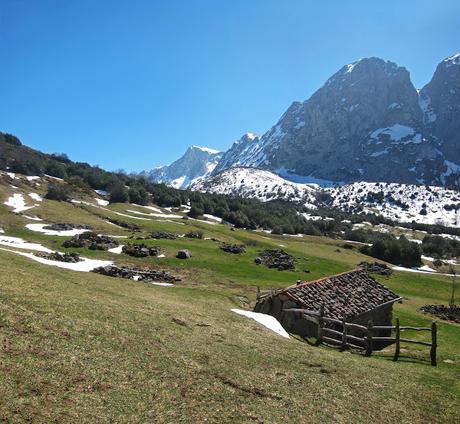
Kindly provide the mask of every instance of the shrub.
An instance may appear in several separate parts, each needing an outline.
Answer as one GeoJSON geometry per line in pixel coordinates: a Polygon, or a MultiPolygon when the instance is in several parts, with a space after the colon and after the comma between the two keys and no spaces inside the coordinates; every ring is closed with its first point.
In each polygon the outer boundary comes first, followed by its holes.
{"type": "Polygon", "coordinates": [[[45,198],[50,200],[63,201],[69,201],[70,199],[70,194],[69,189],[65,186],[61,184],[49,184],[47,194],[46,192],[45,198]]]}

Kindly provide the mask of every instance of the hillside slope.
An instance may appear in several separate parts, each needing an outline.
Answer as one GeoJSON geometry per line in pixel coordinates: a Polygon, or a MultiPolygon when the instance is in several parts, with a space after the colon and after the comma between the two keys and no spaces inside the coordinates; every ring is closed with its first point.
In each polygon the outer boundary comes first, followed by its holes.
{"type": "MultiPolygon", "coordinates": [[[[236,230],[212,220],[182,219],[185,210],[117,203],[103,206],[104,194],[84,191],[75,194],[74,202],[58,202],[42,198],[53,178],[33,178],[15,174],[0,178],[0,240],[10,240],[0,246],[0,409],[0,420],[18,422],[220,422],[273,422],[314,420],[366,423],[373,420],[388,423],[413,422],[458,422],[460,391],[457,378],[460,359],[460,326],[443,322],[439,324],[439,367],[429,366],[427,350],[402,345],[406,359],[393,363],[391,348],[369,358],[324,347],[316,347],[293,338],[285,339],[257,323],[232,312],[233,307],[250,311],[254,303],[257,285],[264,289],[284,287],[300,279],[310,280],[352,269],[362,260],[369,260],[355,249],[342,249],[342,241],[319,237],[284,237],[256,231],[236,230]],[[63,269],[20,255],[33,253],[37,245],[53,250],[78,253],[95,261],[110,261],[119,266],[147,267],[168,272],[182,279],[170,287],[63,269]],[[65,222],[91,226],[95,232],[115,236],[121,242],[160,247],[165,257],[135,258],[122,253],[81,248],[66,248],[61,245],[69,236],[48,234],[31,229],[30,224],[65,222]],[[282,272],[254,264],[254,258],[265,248],[283,248],[297,259],[296,270],[282,272]],[[234,256],[219,249],[220,242],[246,244],[246,253],[234,256]],[[179,235],[176,239],[143,239],[154,230],[179,235]],[[13,213],[13,205],[5,205],[15,192],[25,203],[15,202],[22,209],[13,213]],[[189,249],[193,256],[186,261],[174,257],[179,249],[189,249]],[[137,231],[109,223],[108,219],[139,226],[137,231]],[[180,237],[191,231],[203,233],[203,238],[180,237]],[[28,245],[12,241],[21,237],[28,245]]],[[[442,276],[398,272],[381,281],[405,299],[395,306],[395,315],[407,325],[426,326],[432,319],[417,311],[425,303],[443,303],[450,295],[450,279],[442,276]]]]}

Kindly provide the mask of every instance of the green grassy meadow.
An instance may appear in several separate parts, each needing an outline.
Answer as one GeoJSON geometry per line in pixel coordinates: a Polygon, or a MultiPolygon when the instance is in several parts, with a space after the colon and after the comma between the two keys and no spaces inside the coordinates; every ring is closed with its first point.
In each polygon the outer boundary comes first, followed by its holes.
{"type": "MultiPolygon", "coordinates": [[[[144,232],[158,230],[179,233],[200,230],[208,240],[193,239],[130,241],[163,247],[166,258],[139,259],[87,249],[64,249],[61,245],[65,237],[48,236],[23,228],[29,221],[2,204],[9,190],[0,185],[0,226],[10,236],[20,237],[62,251],[76,251],[87,257],[113,260],[116,264],[146,266],[169,271],[182,279],[173,287],[164,287],[41,265],[26,258],[0,250],[0,422],[157,423],[281,423],[285,422],[382,423],[455,423],[460,421],[460,325],[438,321],[438,367],[430,367],[428,348],[402,344],[401,361],[392,362],[392,347],[367,358],[356,352],[339,352],[324,346],[316,347],[295,337],[284,339],[254,321],[231,312],[231,308],[253,309],[257,285],[262,289],[285,287],[300,279],[311,280],[355,268],[360,261],[368,259],[357,251],[342,248],[343,241],[320,237],[287,237],[242,230],[231,231],[228,226],[181,219],[165,222],[155,218],[144,220],[120,216],[116,212],[133,216],[127,209],[148,213],[146,209],[116,203],[103,209],[93,206],[45,201],[25,214],[40,216],[45,222],[68,222],[91,225],[98,233],[130,236],[131,232],[106,223],[100,215],[140,225],[144,232]],[[253,263],[258,250],[278,246],[298,258],[296,271],[275,271],[253,263]],[[219,241],[246,244],[246,253],[239,255],[228,254],[218,249],[219,241]],[[185,262],[175,258],[175,253],[182,248],[190,249],[193,257],[185,262]]],[[[394,317],[400,317],[402,325],[430,325],[432,318],[417,311],[425,303],[447,303],[451,291],[448,277],[398,272],[390,277],[377,278],[404,299],[394,306],[394,317]]],[[[426,340],[427,334],[418,333],[409,336],[426,340]]]]}

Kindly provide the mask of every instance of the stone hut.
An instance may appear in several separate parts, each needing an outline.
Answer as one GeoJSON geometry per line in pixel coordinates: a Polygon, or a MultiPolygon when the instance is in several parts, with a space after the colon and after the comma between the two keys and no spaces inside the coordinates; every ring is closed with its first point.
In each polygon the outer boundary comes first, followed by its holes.
{"type": "MultiPolygon", "coordinates": [[[[314,322],[305,319],[302,313],[282,311],[286,309],[303,309],[319,313],[321,306],[323,306],[324,316],[366,326],[370,319],[376,325],[392,325],[392,305],[401,298],[377,281],[364,270],[359,269],[309,282],[301,282],[287,288],[259,295],[254,311],[269,314],[277,318],[286,330],[299,335],[305,338],[318,336],[318,325],[314,322]]],[[[389,330],[376,330],[374,336],[386,337],[390,335],[389,330]]],[[[349,333],[358,337],[364,337],[362,330],[352,328],[349,333]]],[[[325,326],[334,329],[343,329],[337,324],[326,324],[325,326]]],[[[374,346],[375,349],[383,348],[385,344],[381,342],[380,346],[374,346]]]]}

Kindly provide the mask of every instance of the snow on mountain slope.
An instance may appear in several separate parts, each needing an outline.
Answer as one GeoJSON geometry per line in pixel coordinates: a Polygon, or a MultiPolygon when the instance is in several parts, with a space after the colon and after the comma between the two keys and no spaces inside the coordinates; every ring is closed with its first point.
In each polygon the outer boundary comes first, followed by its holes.
{"type": "Polygon", "coordinates": [[[254,168],[237,167],[229,169],[217,175],[208,177],[191,185],[192,190],[250,198],[266,201],[278,199],[300,203],[311,209],[316,209],[319,205],[317,199],[320,193],[329,194],[330,202],[326,203],[328,207],[354,213],[373,213],[398,222],[413,222],[431,224],[438,224],[451,227],[460,227],[460,193],[456,191],[434,186],[428,186],[391,183],[377,183],[359,182],[327,188],[322,188],[316,184],[308,184],[294,183],[268,171],[254,168]]]}
{"type": "Polygon", "coordinates": [[[280,199],[296,202],[304,202],[308,207],[315,208],[315,195],[319,189],[318,185],[310,184],[301,184],[288,181],[279,176],[268,171],[254,168],[241,168],[231,168],[219,174],[199,181],[191,185],[192,190],[237,196],[247,198],[253,198],[265,201],[280,199]]]}
{"type": "Polygon", "coordinates": [[[139,174],[151,181],[159,183],[164,183],[175,188],[187,188],[193,182],[210,174],[214,169],[222,156],[222,153],[214,149],[196,146],[190,146],[183,156],[170,165],[155,168],[149,171],[145,171],[139,174]]]}
{"type": "Polygon", "coordinates": [[[331,206],[346,211],[357,212],[361,210],[365,212],[374,213],[399,222],[413,222],[431,224],[438,224],[453,227],[460,227],[460,193],[456,191],[433,186],[422,186],[393,183],[374,183],[360,182],[331,188],[325,189],[332,197],[331,206]]]}

